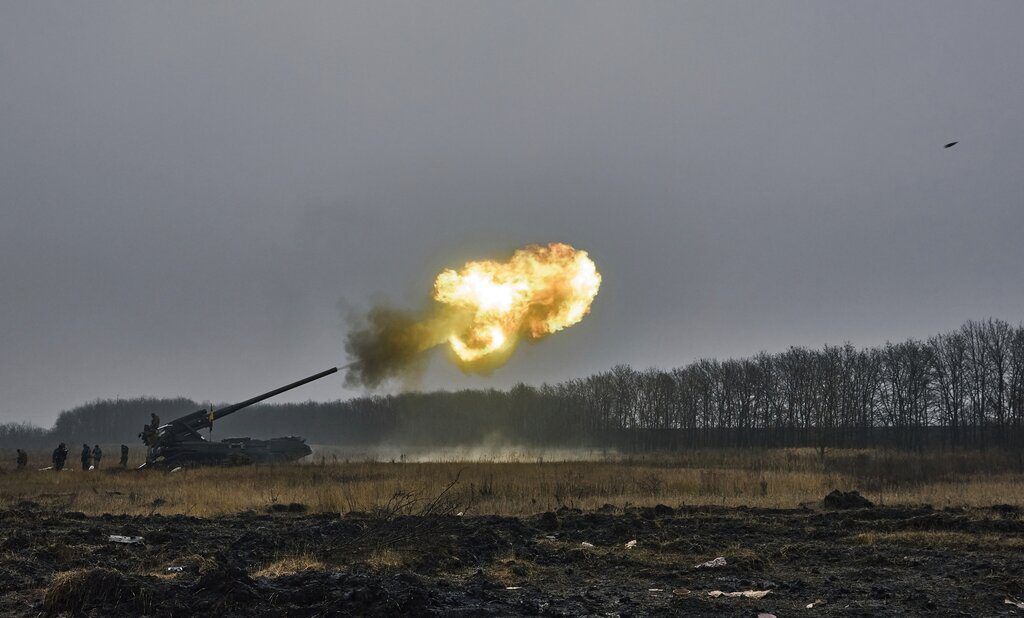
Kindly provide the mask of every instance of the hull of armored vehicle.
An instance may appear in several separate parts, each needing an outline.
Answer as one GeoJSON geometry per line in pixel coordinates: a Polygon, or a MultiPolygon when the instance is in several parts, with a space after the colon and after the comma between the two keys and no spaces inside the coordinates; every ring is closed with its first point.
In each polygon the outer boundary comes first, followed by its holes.
{"type": "Polygon", "coordinates": [[[165,446],[158,446],[149,453],[149,461],[159,461],[163,467],[194,466],[238,465],[293,462],[310,455],[312,451],[302,438],[294,437],[284,437],[265,440],[246,438],[231,438],[216,442],[204,440],[188,440],[165,446]]]}

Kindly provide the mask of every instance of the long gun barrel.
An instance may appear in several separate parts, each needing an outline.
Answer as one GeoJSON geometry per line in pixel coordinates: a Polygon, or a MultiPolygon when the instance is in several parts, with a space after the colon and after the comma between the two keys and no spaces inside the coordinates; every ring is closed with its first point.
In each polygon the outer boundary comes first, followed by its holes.
{"type": "Polygon", "coordinates": [[[237,411],[282,393],[299,387],[332,374],[339,371],[339,367],[334,367],[314,375],[281,387],[238,403],[215,410],[200,410],[173,420],[170,424],[182,425],[193,431],[211,427],[214,420],[222,418],[237,411]]]}
{"type": "Polygon", "coordinates": [[[246,407],[253,405],[271,397],[304,385],[340,371],[338,367],[334,367],[314,375],[241,402],[216,410],[210,412],[210,416],[211,420],[216,420],[246,407]]]}

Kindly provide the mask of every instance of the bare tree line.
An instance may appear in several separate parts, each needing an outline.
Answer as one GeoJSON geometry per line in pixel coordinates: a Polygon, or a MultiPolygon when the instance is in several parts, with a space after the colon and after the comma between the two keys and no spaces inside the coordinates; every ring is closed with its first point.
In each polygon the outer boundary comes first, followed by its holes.
{"type": "MultiPolygon", "coordinates": [[[[322,444],[472,444],[495,440],[524,445],[606,446],[639,450],[724,446],[827,446],[925,448],[1020,448],[1024,434],[1024,328],[998,320],[968,322],[955,331],[929,338],[860,349],[849,344],[812,349],[795,346],[783,352],[722,361],[706,359],[673,370],[636,370],[623,364],[596,375],[538,387],[519,385],[507,391],[475,390],[370,396],[335,402],[265,405],[226,419],[216,432],[220,435],[302,435],[322,444]]],[[[20,425],[0,426],[0,445],[12,446],[19,437],[34,441],[60,439],[113,442],[131,440],[156,405],[165,421],[196,406],[189,400],[138,399],[94,403],[62,413],[53,429],[46,431],[20,425]]]]}
{"type": "Polygon", "coordinates": [[[910,448],[937,444],[952,447],[1016,446],[1024,423],[1024,329],[998,320],[968,322],[956,331],[922,340],[861,349],[848,345],[811,349],[795,347],[777,354],[762,353],[748,359],[702,360],[678,369],[637,371],[620,365],[605,373],[545,388],[555,399],[567,399],[582,412],[589,430],[599,433],[635,430],[638,437],[655,431],[654,442],[681,440],[688,445],[754,445],[875,446],[883,444],[910,448]],[[656,432],[671,430],[659,438],[656,432]]]}

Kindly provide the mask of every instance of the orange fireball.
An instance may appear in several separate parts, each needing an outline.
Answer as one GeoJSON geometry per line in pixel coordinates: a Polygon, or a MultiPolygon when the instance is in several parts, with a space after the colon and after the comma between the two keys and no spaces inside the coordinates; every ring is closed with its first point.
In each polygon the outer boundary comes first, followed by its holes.
{"type": "Polygon", "coordinates": [[[511,349],[520,338],[538,339],[578,323],[587,314],[601,284],[601,276],[587,253],[562,243],[553,243],[546,246],[534,245],[516,250],[509,260],[502,262],[490,260],[469,262],[459,270],[448,269],[437,275],[434,286],[434,298],[459,316],[458,327],[447,338],[449,345],[459,359],[466,363],[480,361],[511,349]]]}
{"type": "Polygon", "coordinates": [[[509,356],[520,339],[536,340],[578,323],[587,315],[601,284],[601,276],[587,253],[562,243],[553,243],[546,246],[532,245],[516,250],[507,261],[488,260],[467,262],[462,268],[444,270],[435,279],[433,297],[435,302],[421,312],[401,311],[382,306],[375,307],[361,319],[354,318],[352,327],[346,337],[345,348],[352,361],[348,366],[346,383],[374,388],[393,378],[413,384],[422,373],[427,352],[436,346],[448,343],[459,366],[467,371],[487,372],[501,365],[509,356]]]}

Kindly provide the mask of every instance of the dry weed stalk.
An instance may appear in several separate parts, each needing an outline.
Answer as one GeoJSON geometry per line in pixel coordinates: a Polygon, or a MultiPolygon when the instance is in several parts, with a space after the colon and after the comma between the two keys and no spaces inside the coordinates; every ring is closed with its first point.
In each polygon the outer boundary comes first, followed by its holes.
{"type": "Polygon", "coordinates": [[[462,470],[458,470],[451,481],[429,502],[417,492],[398,490],[381,506],[373,511],[367,524],[361,532],[353,538],[342,541],[332,547],[328,553],[335,555],[380,555],[392,552],[412,551],[415,547],[428,547],[427,538],[441,534],[450,527],[451,516],[456,514],[456,509],[463,508],[457,513],[462,514],[466,508],[456,500],[449,499],[452,491],[459,483],[462,470]]]}

